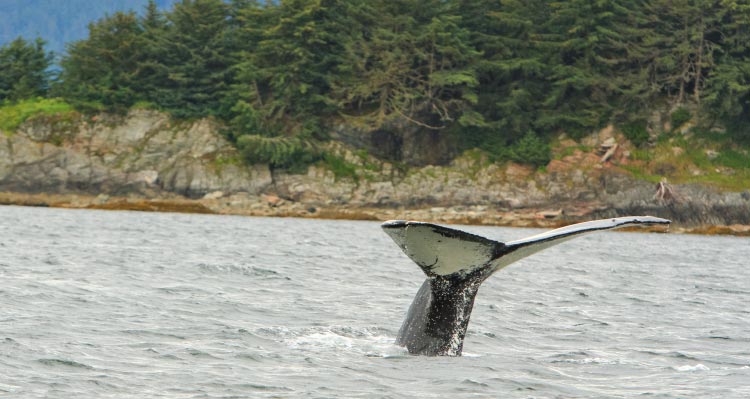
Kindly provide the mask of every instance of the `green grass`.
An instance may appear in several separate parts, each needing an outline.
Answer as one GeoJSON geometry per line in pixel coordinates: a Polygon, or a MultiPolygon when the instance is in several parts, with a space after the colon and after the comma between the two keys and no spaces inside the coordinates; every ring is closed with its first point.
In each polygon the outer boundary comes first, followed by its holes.
{"type": "Polygon", "coordinates": [[[578,145],[574,146],[569,146],[564,148],[558,153],[554,155],[553,159],[559,160],[572,155],[579,150],[584,153],[592,151],[592,149],[590,146],[582,145],[578,145]]]}
{"type": "Polygon", "coordinates": [[[651,174],[644,169],[632,166],[624,165],[620,167],[628,171],[632,174],[635,179],[643,180],[654,183],[658,183],[661,179],[661,176],[657,175],[651,174]]]}
{"type": "Polygon", "coordinates": [[[632,152],[632,159],[636,160],[645,161],[647,162],[652,160],[653,158],[653,152],[652,150],[644,149],[634,149],[632,152]]]}
{"type": "Polygon", "coordinates": [[[750,169],[750,153],[747,149],[743,151],[732,149],[725,149],[727,150],[720,151],[714,162],[719,165],[735,169],[750,169]]]}
{"type": "Polygon", "coordinates": [[[218,155],[213,161],[215,168],[221,173],[225,167],[231,165],[238,166],[242,165],[243,161],[239,155],[218,155]]]}
{"type": "Polygon", "coordinates": [[[132,110],[159,110],[158,106],[155,104],[151,102],[147,101],[138,101],[129,108],[132,110]]]}
{"type": "Polygon", "coordinates": [[[679,135],[664,134],[654,147],[646,149],[636,149],[632,151],[632,159],[645,162],[639,166],[631,165],[621,167],[628,171],[636,178],[651,182],[658,182],[663,176],[673,183],[700,183],[712,185],[725,190],[736,191],[746,190],[750,185],[750,148],[737,145],[718,134],[702,133],[689,138],[679,135]],[[710,159],[706,150],[714,150],[718,154],[714,159],[710,159]],[[682,151],[674,151],[675,147],[682,151]]]}
{"type": "Polygon", "coordinates": [[[747,190],[750,185],[750,171],[746,170],[739,171],[733,175],[726,175],[718,173],[710,173],[698,176],[692,176],[687,179],[681,179],[674,181],[677,183],[701,183],[715,186],[722,189],[737,192],[747,190]]]}
{"type": "Polygon", "coordinates": [[[347,161],[343,158],[329,153],[324,153],[322,161],[326,168],[327,168],[333,172],[336,179],[337,180],[344,178],[351,178],[357,181],[357,166],[347,161]]]}
{"type": "Polygon", "coordinates": [[[4,103],[0,108],[0,130],[4,131],[6,135],[10,135],[14,133],[20,125],[31,118],[43,115],[54,115],[70,113],[74,111],[72,106],[60,99],[43,99],[39,98],[26,100],[15,103],[4,103]]]}

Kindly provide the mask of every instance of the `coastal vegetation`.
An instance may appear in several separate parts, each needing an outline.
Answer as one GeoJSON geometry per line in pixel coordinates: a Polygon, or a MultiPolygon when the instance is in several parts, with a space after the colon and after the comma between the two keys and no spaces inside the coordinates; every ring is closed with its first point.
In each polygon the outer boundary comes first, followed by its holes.
{"type": "MultiPolygon", "coordinates": [[[[0,117],[3,130],[11,130],[36,111],[72,107],[83,113],[104,112],[122,113],[134,107],[157,109],[183,119],[210,117],[223,121],[225,133],[249,163],[267,163],[278,169],[303,170],[308,163],[325,162],[342,175],[353,173],[339,159],[321,150],[336,123],[368,130],[416,129],[456,137],[461,150],[479,148],[494,162],[510,160],[542,167],[554,157],[550,147],[562,132],[575,139],[613,123],[636,148],[633,157],[658,161],[667,147],[696,148],[671,158],[688,157],[701,171],[727,167],[747,170],[750,128],[750,2],[743,0],[617,0],[609,2],[532,0],[288,0],[263,3],[251,0],[180,0],[167,12],[151,0],[142,12],[116,12],[89,24],[89,37],[69,44],[53,77],[49,72],[51,57],[40,40],[30,41],[20,38],[0,48],[0,117]],[[670,115],[669,128],[648,120],[655,110],[665,110],[670,115]],[[673,131],[688,123],[695,125],[694,138],[677,137],[673,131]],[[709,160],[700,143],[722,149],[709,160]]],[[[637,169],[644,177],[660,175],[654,163],[637,169]]]]}

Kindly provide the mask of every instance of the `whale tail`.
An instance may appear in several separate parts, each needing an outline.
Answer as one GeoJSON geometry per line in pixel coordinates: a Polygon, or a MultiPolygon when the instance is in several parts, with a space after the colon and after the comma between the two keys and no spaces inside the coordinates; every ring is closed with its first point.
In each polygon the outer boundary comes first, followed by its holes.
{"type": "Polygon", "coordinates": [[[476,294],[480,284],[493,273],[525,257],[583,234],[628,226],[669,225],[669,220],[648,216],[596,220],[572,225],[518,240],[503,243],[462,231],[430,223],[399,220],[389,221],[382,224],[383,229],[405,253],[411,259],[423,270],[427,277],[410,307],[397,339],[397,343],[406,347],[413,354],[438,355],[461,355],[463,341],[476,294]]]}
{"type": "Polygon", "coordinates": [[[466,275],[479,269],[488,268],[492,273],[510,264],[547,248],[567,241],[577,236],[593,232],[631,226],[670,225],[670,220],[649,216],[640,216],[596,220],[570,225],[525,238],[503,243],[456,229],[425,222],[398,220],[387,221],[381,225],[383,229],[403,251],[406,255],[416,263],[428,277],[447,276],[457,273],[466,275]]]}
{"type": "Polygon", "coordinates": [[[467,274],[477,269],[484,267],[493,259],[502,254],[505,246],[503,243],[455,229],[429,223],[410,221],[396,220],[383,223],[381,227],[405,253],[412,260],[421,268],[428,277],[446,276],[457,273],[467,274]]]}

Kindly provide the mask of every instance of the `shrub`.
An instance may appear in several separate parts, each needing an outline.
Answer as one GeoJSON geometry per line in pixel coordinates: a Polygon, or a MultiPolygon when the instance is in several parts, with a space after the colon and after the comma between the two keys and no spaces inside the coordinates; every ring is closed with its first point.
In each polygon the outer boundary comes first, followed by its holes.
{"type": "Polygon", "coordinates": [[[516,162],[529,164],[540,167],[549,163],[551,156],[549,144],[536,135],[534,132],[530,131],[510,148],[509,155],[510,159],[516,162]]]}
{"type": "Polygon", "coordinates": [[[347,161],[343,158],[326,152],[323,156],[323,161],[326,167],[333,172],[336,179],[340,179],[349,177],[350,178],[356,179],[357,175],[356,174],[357,166],[347,161]]]}
{"type": "Polygon", "coordinates": [[[680,107],[671,114],[671,121],[673,130],[678,128],[687,122],[692,118],[690,111],[684,107],[680,107]]]}
{"type": "Polygon", "coordinates": [[[640,147],[647,142],[650,136],[647,130],[645,121],[638,121],[625,124],[622,128],[622,131],[626,138],[632,142],[636,147],[640,147]]]}
{"type": "Polygon", "coordinates": [[[313,144],[307,141],[292,137],[268,137],[257,135],[243,135],[237,139],[237,146],[246,161],[252,164],[266,163],[275,168],[286,169],[292,172],[303,172],[311,164],[320,159],[320,153],[313,144]]]}

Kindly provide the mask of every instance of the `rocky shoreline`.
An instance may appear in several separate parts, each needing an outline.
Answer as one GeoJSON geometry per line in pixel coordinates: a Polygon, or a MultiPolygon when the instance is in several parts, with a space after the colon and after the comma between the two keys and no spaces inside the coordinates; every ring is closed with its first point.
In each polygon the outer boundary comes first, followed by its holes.
{"type": "MultiPolygon", "coordinates": [[[[581,215],[566,215],[558,210],[542,209],[527,209],[510,211],[479,206],[432,207],[428,208],[401,208],[397,209],[364,207],[305,207],[301,204],[288,202],[272,196],[264,196],[253,198],[242,196],[219,199],[190,199],[176,196],[172,198],[152,199],[71,194],[35,194],[0,192],[0,205],[10,205],[78,209],[213,214],[270,217],[290,217],[328,219],[382,221],[396,219],[418,220],[446,224],[481,225],[534,228],[555,228],[591,219],[581,215]]],[[[750,236],[750,225],[703,225],[695,227],[674,226],[667,229],[661,227],[645,228],[633,228],[634,231],[663,233],[750,236]]]]}
{"type": "Polygon", "coordinates": [[[326,152],[344,168],[322,162],[310,165],[304,173],[291,173],[261,165],[245,165],[236,149],[220,134],[221,126],[209,119],[177,122],[156,111],[134,110],[124,116],[101,115],[89,118],[81,115],[36,118],[21,125],[15,132],[0,134],[0,204],[78,208],[205,213],[243,215],[368,220],[408,219],[446,223],[548,228],[598,218],[645,214],[673,219],[672,232],[750,235],[750,192],[726,192],[705,184],[672,185],[636,179],[627,167],[635,165],[628,141],[609,127],[579,142],[561,138],[555,157],[542,171],[511,163],[500,165],[489,162],[481,152],[467,152],[442,165],[408,166],[375,158],[365,150],[340,141],[328,142],[326,152]]]}

